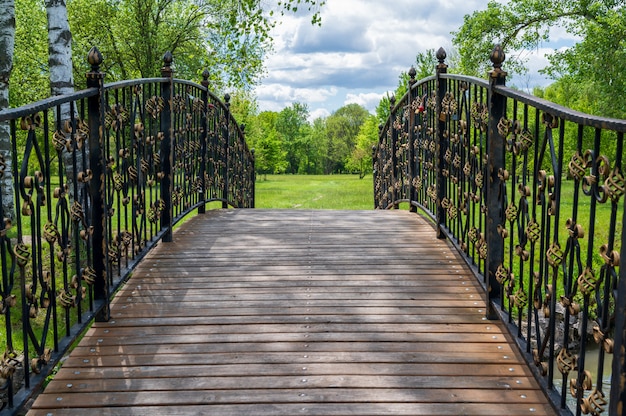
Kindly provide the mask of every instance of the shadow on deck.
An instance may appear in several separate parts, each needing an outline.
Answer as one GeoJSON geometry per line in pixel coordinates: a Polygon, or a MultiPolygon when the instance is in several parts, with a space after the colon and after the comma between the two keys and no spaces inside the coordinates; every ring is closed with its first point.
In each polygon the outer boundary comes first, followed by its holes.
{"type": "Polygon", "coordinates": [[[111,304],[112,321],[94,324],[43,393],[39,395],[27,415],[245,415],[547,415],[555,414],[500,321],[486,321],[484,292],[454,249],[444,240],[437,240],[432,227],[423,218],[405,211],[307,211],[221,210],[194,217],[179,229],[174,243],[162,243],[145,258],[111,304]]]}

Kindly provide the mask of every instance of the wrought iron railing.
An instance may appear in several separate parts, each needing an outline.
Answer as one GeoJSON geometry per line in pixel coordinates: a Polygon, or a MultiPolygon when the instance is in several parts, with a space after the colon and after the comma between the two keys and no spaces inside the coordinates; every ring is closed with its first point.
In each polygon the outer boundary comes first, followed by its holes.
{"type": "Polygon", "coordinates": [[[545,390],[563,414],[622,414],[626,404],[626,376],[624,344],[626,340],[626,270],[620,267],[620,257],[626,258],[624,154],[624,136],[626,121],[595,117],[570,110],[505,86],[504,55],[500,47],[496,47],[491,57],[494,66],[487,81],[471,77],[447,74],[444,49],[439,50],[436,76],[417,81],[413,69],[408,93],[396,103],[392,99],[391,118],[381,127],[379,144],[374,150],[375,206],[381,209],[395,208],[407,201],[413,211],[420,209],[435,221],[438,236],[452,241],[485,286],[489,318],[501,317],[508,324],[545,390]],[[604,363],[612,360],[612,376],[606,373],[604,363]]]}
{"type": "MultiPolygon", "coordinates": [[[[55,97],[27,106],[0,112],[0,123],[10,123],[13,159],[0,161],[1,174],[13,176],[15,211],[13,221],[5,219],[0,234],[0,253],[2,264],[0,330],[4,353],[0,360],[0,390],[4,412],[14,413],[42,383],[71,344],[93,319],[107,320],[110,296],[129,275],[136,264],[159,240],[172,241],[172,226],[195,209],[202,214],[210,201],[221,201],[221,207],[254,207],[254,159],[244,140],[243,126],[237,125],[230,112],[228,94],[224,103],[208,90],[208,72],[201,85],[172,78],[172,54],[165,54],[161,78],[126,81],[104,85],[104,73],[99,72],[102,55],[94,47],[88,56],[92,70],[87,74],[87,89],[70,95],[55,97]]],[[[10,213],[0,200],[0,218],[10,218],[10,213]]]]}

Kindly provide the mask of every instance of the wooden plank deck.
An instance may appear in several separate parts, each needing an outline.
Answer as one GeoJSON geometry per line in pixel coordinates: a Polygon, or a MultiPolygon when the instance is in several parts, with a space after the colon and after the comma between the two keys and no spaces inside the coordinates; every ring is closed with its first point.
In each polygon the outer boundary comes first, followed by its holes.
{"type": "Polygon", "coordinates": [[[111,322],[94,324],[27,415],[505,415],[550,415],[554,412],[500,323],[484,320],[484,298],[472,275],[448,243],[436,239],[433,229],[423,218],[405,211],[315,211],[219,210],[192,219],[177,231],[174,243],[162,243],[143,261],[125,287],[114,297],[111,322]]]}

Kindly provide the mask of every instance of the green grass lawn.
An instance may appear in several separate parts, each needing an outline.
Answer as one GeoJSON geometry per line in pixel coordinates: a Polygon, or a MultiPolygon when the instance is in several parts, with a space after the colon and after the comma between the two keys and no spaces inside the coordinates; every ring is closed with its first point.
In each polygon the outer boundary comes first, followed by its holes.
{"type": "Polygon", "coordinates": [[[361,179],[356,175],[258,175],[256,184],[255,208],[304,209],[316,209],[369,210],[374,209],[373,180],[370,174],[361,179]]]}

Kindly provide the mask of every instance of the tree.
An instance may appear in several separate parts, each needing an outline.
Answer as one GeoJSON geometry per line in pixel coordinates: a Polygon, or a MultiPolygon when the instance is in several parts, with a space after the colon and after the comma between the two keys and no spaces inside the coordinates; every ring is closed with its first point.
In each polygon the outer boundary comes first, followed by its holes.
{"type": "Polygon", "coordinates": [[[15,0],[15,11],[16,21],[14,67],[11,76],[11,87],[10,107],[18,107],[44,98],[49,95],[50,83],[48,72],[48,48],[47,31],[40,29],[47,26],[46,11],[40,0],[15,0]]]}
{"type": "Polygon", "coordinates": [[[255,0],[73,0],[71,11],[72,26],[79,41],[81,52],[96,44],[106,58],[103,69],[112,80],[158,76],[162,65],[161,58],[164,52],[169,51],[176,57],[174,62],[177,76],[183,78],[197,77],[202,70],[208,67],[211,71],[213,86],[219,88],[224,86],[244,88],[254,84],[263,71],[263,61],[266,51],[271,50],[271,29],[276,23],[274,16],[279,16],[287,12],[298,12],[298,6],[308,6],[312,13],[312,23],[320,24],[320,8],[325,2],[317,0],[288,0],[275,3],[255,0]]]}
{"type": "Polygon", "coordinates": [[[500,43],[507,53],[506,69],[509,73],[522,74],[526,72],[525,61],[526,52],[537,48],[549,39],[551,27],[562,27],[582,39],[571,48],[552,54],[545,72],[557,80],[569,75],[580,85],[591,86],[591,90],[599,91],[598,100],[593,106],[594,112],[607,116],[622,117],[626,114],[626,98],[622,95],[626,84],[626,75],[622,69],[626,63],[626,54],[622,43],[626,33],[626,4],[621,0],[550,0],[546,1],[516,0],[504,4],[491,0],[486,9],[465,16],[463,25],[454,35],[453,42],[458,49],[459,56],[458,69],[463,73],[483,76],[490,67],[489,56],[495,44],[500,43]]]}
{"type": "Polygon", "coordinates": [[[300,168],[300,164],[303,159],[303,148],[302,143],[307,134],[308,121],[307,121],[309,114],[307,105],[297,102],[282,110],[278,115],[276,122],[276,130],[281,141],[288,165],[288,172],[294,174],[299,173],[300,168]]]}
{"type": "Polygon", "coordinates": [[[326,173],[341,172],[345,170],[347,161],[354,149],[357,136],[363,123],[369,115],[365,108],[357,104],[352,103],[341,108],[328,117],[326,121],[326,126],[328,138],[328,147],[327,154],[326,173]]]}
{"type": "Polygon", "coordinates": [[[588,98],[592,99],[587,110],[592,113],[610,117],[622,118],[626,117],[626,98],[624,94],[626,90],[626,75],[623,69],[626,65],[626,51],[623,44],[626,34],[626,5],[621,1],[619,6],[615,6],[601,11],[583,20],[575,33],[581,36],[582,40],[569,49],[555,52],[550,58],[551,65],[544,71],[554,78],[569,76],[575,84],[587,86],[588,98]]]}
{"type": "Polygon", "coordinates": [[[262,174],[275,173],[280,173],[284,172],[287,166],[286,157],[286,153],[283,151],[276,127],[278,117],[278,113],[266,111],[259,114],[257,120],[260,132],[258,137],[255,141],[255,165],[257,172],[262,174]]]}
{"type": "Polygon", "coordinates": [[[48,61],[50,81],[50,87],[52,95],[59,95],[73,93],[74,89],[72,58],[72,36],[70,30],[65,0],[45,0],[45,5],[47,14],[48,50],[49,57],[48,61]]]}
{"type": "MultiPolygon", "coordinates": [[[[13,57],[14,51],[16,23],[15,18],[15,6],[13,0],[0,0],[0,54],[3,58],[0,61],[0,111],[9,107],[9,81],[13,66],[13,57]]],[[[0,174],[3,214],[9,218],[12,218],[13,206],[12,184],[13,180],[11,173],[11,144],[10,127],[8,123],[0,123],[0,166],[1,174],[0,174]]]]}
{"type": "Polygon", "coordinates": [[[378,121],[377,116],[369,115],[361,127],[356,139],[356,144],[348,160],[347,167],[350,170],[359,172],[361,180],[367,173],[371,173],[373,168],[372,161],[372,147],[378,143],[378,121]]]}
{"type": "Polygon", "coordinates": [[[327,153],[327,146],[328,142],[327,137],[326,122],[326,118],[319,117],[313,121],[307,135],[307,155],[306,174],[320,174],[324,173],[324,160],[327,153]]]}
{"type": "MultiPolygon", "coordinates": [[[[436,53],[434,49],[429,49],[425,52],[420,52],[417,54],[414,67],[416,71],[415,79],[418,81],[422,79],[426,78],[435,74],[435,70],[437,63],[436,53]]],[[[382,98],[376,109],[376,113],[379,123],[384,124],[389,117],[391,104],[390,99],[390,94],[382,98]]],[[[398,78],[398,84],[393,94],[399,100],[408,90],[408,86],[410,79],[408,71],[402,72],[398,78]]]]}

